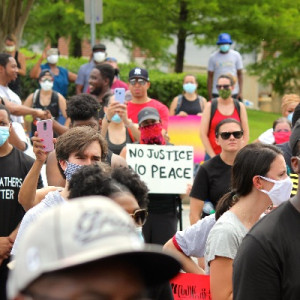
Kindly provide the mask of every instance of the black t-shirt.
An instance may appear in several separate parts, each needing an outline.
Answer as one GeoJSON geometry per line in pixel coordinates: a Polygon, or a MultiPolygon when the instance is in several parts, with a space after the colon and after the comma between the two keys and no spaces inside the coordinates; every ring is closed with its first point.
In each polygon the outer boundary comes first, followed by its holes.
{"type": "MultiPolygon", "coordinates": [[[[5,157],[0,157],[0,166],[1,164],[0,173],[0,236],[8,236],[17,226],[21,220],[25,213],[23,207],[19,204],[18,199],[18,194],[21,186],[34,161],[32,158],[15,148],[5,157]]],[[[38,186],[39,188],[44,187],[40,176],[38,186]]]]}
{"type": "Polygon", "coordinates": [[[218,155],[202,164],[199,169],[195,178],[190,196],[191,197],[204,201],[208,200],[212,202],[215,206],[219,200],[224,194],[228,192],[230,188],[231,170],[232,166],[225,164],[220,157],[220,155],[218,155]]]}
{"type": "Polygon", "coordinates": [[[244,239],[239,249],[234,261],[233,276],[233,288],[234,292],[233,297],[236,300],[261,300],[280,300],[296,300],[300,299],[300,282],[299,278],[300,270],[300,214],[289,201],[287,201],[268,215],[261,219],[249,232],[244,239]]]}
{"type": "MultiPolygon", "coordinates": [[[[181,105],[179,109],[179,111],[183,111],[187,113],[189,115],[197,115],[197,114],[202,112],[202,110],[200,104],[199,95],[195,100],[191,101],[187,100],[183,94],[182,96],[182,101],[181,105]]],[[[203,101],[202,99],[201,101],[203,101]]]]}

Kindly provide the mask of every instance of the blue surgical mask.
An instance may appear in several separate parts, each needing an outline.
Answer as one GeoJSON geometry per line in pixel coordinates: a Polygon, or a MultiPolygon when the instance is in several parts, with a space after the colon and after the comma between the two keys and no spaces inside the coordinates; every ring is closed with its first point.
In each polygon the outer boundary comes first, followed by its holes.
{"type": "Polygon", "coordinates": [[[112,122],[116,123],[120,123],[122,120],[118,114],[116,113],[111,119],[112,122]]]}
{"type": "Polygon", "coordinates": [[[191,93],[194,93],[197,87],[197,85],[192,83],[185,83],[187,84],[183,84],[183,88],[185,92],[193,94],[191,93]]]}
{"type": "Polygon", "coordinates": [[[292,121],[292,120],[294,112],[290,113],[289,113],[287,117],[287,118],[291,123],[292,121]]]}
{"type": "Polygon", "coordinates": [[[2,146],[7,140],[10,135],[9,131],[9,127],[4,126],[0,126],[0,146],[2,146]]]}
{"type": "Polygon", "coordinates": [[[80,165],[68,162],[69,161],[66,161],[67,167],[65,171],[64,170],[65,177],[66,175],[66,180],[69,181],[71,180],[73,174],[77,172],[79,169],[83,167],[83,165],[80,165]]]}
{"type": "Polygon", "coordinates": [[[230,49],[230,45],[228,44],[224,44],[220,45],[220,51],[225,53],[229,51],[230,49]]]}
{"type": "Polygon", "coordinates": [[[144,237],[142,231],[142,226],[138,226],[137,228],[136,226],[136,231],[138,234],[141,241],[144,242],[144,237]]]}

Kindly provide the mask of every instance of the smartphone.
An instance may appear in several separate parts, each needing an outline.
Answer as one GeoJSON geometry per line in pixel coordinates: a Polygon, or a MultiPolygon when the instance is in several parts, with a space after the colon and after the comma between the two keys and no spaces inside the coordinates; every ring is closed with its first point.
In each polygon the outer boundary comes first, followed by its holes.
{"type": "Polygon", "coordinates": [[[125,88],[115,88],[114,91],[115,100],[122,104],[124,104],[125,100],[125,88]]]}
{"type": "Polygon", "coordinates": [[[43,142],[42,142],[45,146],[44,151],[46,152],[50,152],[54,150],[53,135],[53,123],[51,119],[47,119],[49,120],[45,120],[37,121],[37,127],[38,137],[43,139],[43,142]]]}

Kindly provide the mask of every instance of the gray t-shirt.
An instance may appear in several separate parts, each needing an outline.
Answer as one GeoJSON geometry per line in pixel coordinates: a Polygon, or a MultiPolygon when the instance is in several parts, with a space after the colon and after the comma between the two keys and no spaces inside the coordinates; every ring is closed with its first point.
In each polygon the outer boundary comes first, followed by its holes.
{"type": "MultiPolygon", "coordinates": [[[[228,51],[229,52],[224,54],[219,51],[214,52],[210,57],[209,59],[208,66],[208,71],[214,72],[213,79],[213,84],[212,93],[217,94],[218,94],[218,91],[216,87],[217,83],[217,80],[220,75],[224,75],[229,73],[236,77],[237,77],[237,70],[239,70],[243,69],[243,65],[241,55],[236,51],[231,49],[228,51]]],[[[232,93],[237,94],[239,90],[239,86],[237,81],[234,89],[232,93]]]]}
{"type": "Polygon", "coordinates": [[[212,214],[198,221],[198,222],[187,228],[183,231],[178,231],[175,236],[176,241],[178,245],[181,249],[184,254],[188,256],[200,257],[204,256],[205,247],[208,235],[210,231],[216,222],[215,218],[215,214],[212,214]]]}
{"type": "Polygon", "coordinates": [[[22,237],[26,231],[29,225],[35,221],[38,217],[50,208],[54,206],[59,205],[63,203],[67,203],[67,202],[60,194],[58,190],[51,192],[49,192],[43,200],[38,204],[27,211],[22,220],[12,249],[11,252],[12,255],[15,255],[17,250],[19,241],[22,237]]]}
{"type": "Polygon", "coordinates": [[[213,227],[208,236],[205,252],[205,270],[208,275],[210,272],[209,265],[211,261],[215,259],[216,256],[226,257],[227,258],[234,259],[236,255],[238,249],[245,235],[247,234],[248,230],[241,222],[235,214],[230,211],[227,211],[221,216],[213,227]]]}

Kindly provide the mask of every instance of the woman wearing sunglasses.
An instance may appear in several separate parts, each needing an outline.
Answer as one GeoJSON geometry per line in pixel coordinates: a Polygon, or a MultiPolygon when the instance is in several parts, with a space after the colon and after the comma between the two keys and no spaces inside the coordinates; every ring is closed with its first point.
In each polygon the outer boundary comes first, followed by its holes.
{"type": "Polygon", "coordinates": [[[231,169],[236,155],[240,149],[244,146],[243,134],[244,134],[241,124],[236,119],[224,119],[216,126],[215,133],[215,141],[221,148],[222,152],[208,161],[203,163],[200,167],[195,178],[190,195],[190,223],[193,224],[197,222],[201,217],[204,204],[204,201],[210,201],[215,207],[220,198],[229,190],[231,169]]]}
{"type": "Polygon", "coordinates": [[[221,153],[221,147],[215,141],[215,129],[218,123],[224,119],[229,118],[235,119],[241,123],[244,132],[243,137],[245,144],[247,144],[249,139],[249,132],[247,114],[244,104],[235,99],[232,98],[231,94],[234,88],[234,81],[231,75],[221,75],[218,79],[217,84],[217,88],[219,93],[219,97],[207,103],[204,110],[202,117],[200,131],[200,135],[206,152],[205,161],[214,156],[221,153]]]}

